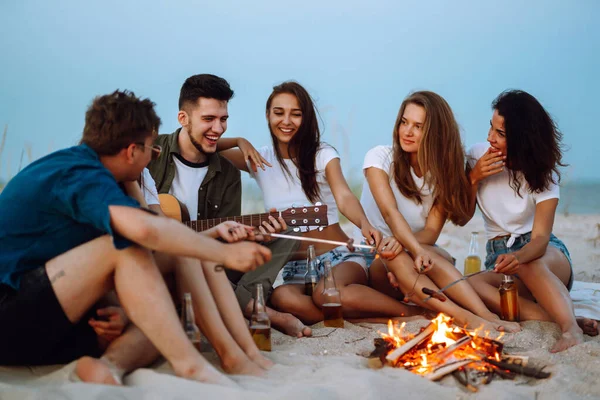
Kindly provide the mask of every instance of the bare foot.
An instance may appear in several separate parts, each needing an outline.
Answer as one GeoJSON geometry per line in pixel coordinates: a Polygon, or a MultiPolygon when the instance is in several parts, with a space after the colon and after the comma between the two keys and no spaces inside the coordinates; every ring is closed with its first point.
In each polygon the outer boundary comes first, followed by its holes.
{"type": "Polygon", "coordinates": [[[251,360],[262,368],[266,370],[268,370],[274,366],[274,362],[267,358],[263,355],[257,349],[256,353],[253,353],[247,354],[250,359],[251,360]]]}
{"type": "Polygon", "coordinates": [[[589,336],[597,336],[599,333],[598,325],[598,321],[595,320],[582,317],[577,317],[576,320],[578,325],[583,331],[583,333],[589,336]]]}
{"type": "Polygon", "coordinates": [[[259,377],[263,377],[265,373],[264,369],[252,360],[244,353],[242,352],[243,356],[237,357],[226,358],[222,357],[222,362],[221,366],[226,373],[234,375],[246,375],[259,377]]]}
{"type": "Polygon", "coordinates": [[[312,336],[312,330],[308,327],[292,314],[280,312],[267,307],[267,313],[271,321],[272,326],[276,329],[290,336],[299,337],[297,338],[303,337],[312,336]]]}
{"type": "Polygon", "coordinates": [[[562,333],[562,337],[558,340],[550,351],[552,353],[561,352],[569,348],[584,342],[584,338],[583,333],[578,326],[570,330],[562,333]]]}
{"type": "Polygon", "coordinates": [[[216,384],[224,386],[235,387],[239,386],[235,382],[217,370],[210,364],[203,360],[204,361],[196,366],[180,369],[172,365],[174,371],[176,375],[183,378],[211,384],[216,384]]]}
{"type": "Polygon", "coordinates": [[[496,330],[505,332],[512,333],[520,332],[522,329],[519,323],[517,322],[506,321],[497,317],[492,319],[488,320],[490,323],[494,325],[496,330]]]}
{"type": "Polygon", "coordinates": [[[90,357],[84,356],[77,361],[74,372],[83,382],[112,385],[121,385],[122,374],[116,374],[106,360],[97,359],[90,357]]]}
{"type": "Polygon", "coordinates": [[[479,331],[488,332],[496,332],[498,324],[494,321],[493,323],[467,311],[464,315],[460,315],[454,316],[454,324],[461,327],[471,331],[475,330],[479,331]]]}

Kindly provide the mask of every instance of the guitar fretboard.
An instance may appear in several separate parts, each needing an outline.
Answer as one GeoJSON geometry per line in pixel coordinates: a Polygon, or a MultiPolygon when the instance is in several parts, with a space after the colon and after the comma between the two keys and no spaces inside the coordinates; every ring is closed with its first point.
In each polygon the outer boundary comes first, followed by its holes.
{"type": "Polygon", "coordinates": [[[226,221],[232,221],[247,225],[256,227],[262,224],[263,221],[268,222],[270,215],[277,218],[283,214],[280,212],[273,212],[269,213],[255,214],[248,215],[229,217],[218,218],[185,222],[185,224],[197,232],[201,232],[210,229],[219,224],[226,221]]]}

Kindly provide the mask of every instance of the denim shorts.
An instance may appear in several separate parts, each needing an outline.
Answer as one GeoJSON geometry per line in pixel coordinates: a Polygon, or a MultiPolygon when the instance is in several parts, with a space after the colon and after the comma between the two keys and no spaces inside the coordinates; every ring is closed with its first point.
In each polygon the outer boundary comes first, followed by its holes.
{"type": "MultiPolygon", "coordinates": [[[[486,247],[486,252],[485,267],[489,270],[494,268],[495,262],[498,256],[504,254],[511,253],[519,250],[531,241],[531,232],[530,232],[515,238],[514,242],[511,247],[507,247],[507,243],[510,238],[509,236],[497,239],[488,240],[486,247]]],[[[564,254],[568,261],[571,268],[571,273],[567,287],[570,292],[573,284],[574,276],[571,258],[568,250],[565,244],[552,233],[548,244],[558,249],[564,254]]]]}
{"type": "MultiPolygon", "coordinates": [[[[364,254],[360,253],[353,253],[349,252],[347,246],[340,246],[331,250],[316,257],[318,273],[321,278],[324,273],[324,262],[329,261],[333,267],[343,262],[354,262],[360,265],[368,276],[368,269],[364,254]]],[[[283,285],[294,284],[305,284],[305,275],[307,271],[307,259],[290,261],[284,265],[272,287],[275,288],[283,285]]]]}

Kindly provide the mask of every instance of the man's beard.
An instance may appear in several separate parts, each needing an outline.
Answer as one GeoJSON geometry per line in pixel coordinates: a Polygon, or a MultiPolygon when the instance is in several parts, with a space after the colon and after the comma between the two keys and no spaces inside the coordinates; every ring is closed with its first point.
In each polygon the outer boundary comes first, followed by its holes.
{"type": "Polygon", "coordinates": [[[189,136],[190,141],[195,148],[202,154],[207,156],[211,154],[213,153],[207,153],[202,147],[200,143],[195,140],[191,134],[192,133],[188,133],[188,138],[189,136]]]}

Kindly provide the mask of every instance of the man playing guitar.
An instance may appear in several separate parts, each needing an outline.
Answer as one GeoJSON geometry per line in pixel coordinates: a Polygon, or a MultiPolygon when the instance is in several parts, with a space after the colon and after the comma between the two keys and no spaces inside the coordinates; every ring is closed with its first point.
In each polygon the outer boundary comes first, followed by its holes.
{"type": "MultiPolygon", "coordinates": [[[[164,149],[158,159],[151,161],[148,167],[159,193],[173,195],[186,206],[192,221],[213,218],[237,216],[241,214],[241,182],[240,173],[229,161],[217,153],[217,142],[227,129],[228,103],[234,94],[227,81],[214,75],[202,74],[192,76],[185,81],[180,91],[178,119],[181,127],[171,134],[160,134],[155,142],[164,149]]],[[[253,272],[237,276],[229,275],[242,310],[247,317],[251,315],[253,303],[252,294],[255,283],[262,283],[267,297],[270,295],[273,283],[280,269],[289,259],[292,253],[297,247],[297,241],[276,240],[266,244],[274,254],[272,260],[253,272]]],[[[300,337],[312,334],[311,330],[290,314],[278,312],[269,308],[268,312],[273,326],[287,334],[300,337]]],[[[287,228],[282,218],[269,217],[270,223],[264,222],[259,229],[263,233],[280,231],[287,228]]],[[[248,158],[256,165],[263,165],[254,153],[248,158]]]]}

